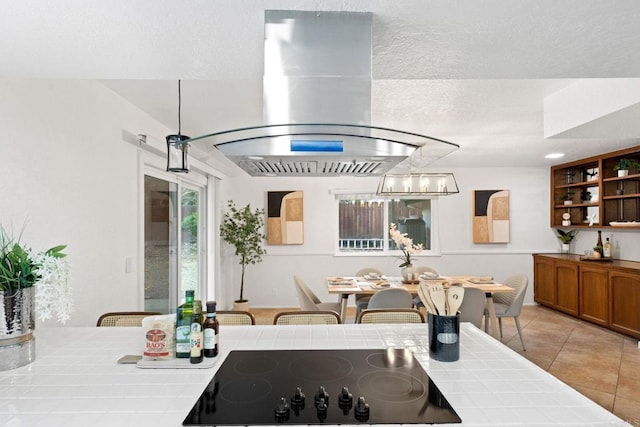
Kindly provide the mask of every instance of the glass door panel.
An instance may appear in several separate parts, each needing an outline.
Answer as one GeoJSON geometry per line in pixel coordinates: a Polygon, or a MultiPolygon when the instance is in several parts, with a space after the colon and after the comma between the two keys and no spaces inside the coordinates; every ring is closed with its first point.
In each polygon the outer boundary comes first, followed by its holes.
{"type": "Polygon", "coordinates": [[[199,287],[200,269],[199,257],[200,251],[199,227],[200,215],[200,194],[198,190],[187,188],[182,188],[181,193],[181,263],[181,284],[178,296],[184,295],[186,290],[194,290],[197,296],[199,287]]]}
{"type": "Polygon", "coordinates": [[[173,313],[177,304],[178,263],[177,256],[178,229],[177,225],[178,205],[178,185],[149,175],[145,175],[144,186],[144,259],[145,270],[144,279],[144,311],[157,311],[163,313],[173,313]]]}

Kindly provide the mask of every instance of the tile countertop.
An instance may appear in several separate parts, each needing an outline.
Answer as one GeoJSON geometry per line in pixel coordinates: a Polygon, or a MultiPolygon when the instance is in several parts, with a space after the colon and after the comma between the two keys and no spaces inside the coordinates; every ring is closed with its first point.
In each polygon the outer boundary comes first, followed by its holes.
{"type": "MultiPolygon", "coordinates": [[[[36,334],[36,361],[24,367],[0,373],[0,426],[54,427],[99,426],[181,426],[182,422],[221,362],[208,369],[141,369],[133,365],[119,365],[115,362],[124,354],[141,354],[143,333],[140,328],[57,327],[37,329],[36,334]]],[[[458,362],[440,362],[428,359],[427,325],[236,326],[221,328],[221,361],[230,350],[280,349],[353,349],[399,347],[411,348],[420,362],[461,418],[463,423],[450,426],[572,425],[579,426],[620,426],[629,425],[470,324],[462,323],[461,328],[461,356],[458,362]]]]}

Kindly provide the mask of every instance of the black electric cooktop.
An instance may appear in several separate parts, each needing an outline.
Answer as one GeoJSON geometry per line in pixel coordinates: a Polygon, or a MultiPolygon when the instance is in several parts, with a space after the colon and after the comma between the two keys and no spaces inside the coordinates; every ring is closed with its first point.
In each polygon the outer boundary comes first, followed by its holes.
{"type": "Polygon", "coordinates": [[[432,424],[461,422],[459,417],[410,351],[402,349],[367,350],[285,350],[263,351],[231,351],[184,421],[184,426],[311,424],[432,424]]]}

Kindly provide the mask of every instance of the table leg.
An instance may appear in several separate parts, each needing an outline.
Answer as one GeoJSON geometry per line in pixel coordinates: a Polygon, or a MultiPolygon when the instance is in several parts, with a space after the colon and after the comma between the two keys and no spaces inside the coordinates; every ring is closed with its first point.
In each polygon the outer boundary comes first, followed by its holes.
{"type": "Polygon", "coordinates": [[[348,302],[349,294],[342,294],[340,295],[341,305],[341,311],[340,315],[341,317],[342,323],[346,323],[347,308],[348,302]]]}
{"type": "Polygon", "coordinates": [[[493,300],[491,293],[485,293],[487,305],[487,309],[489,314],[490,326],[490,332],[493,337],[500,340],[499,333],[497,318],[495,312],[495,308],[493,300]]]}

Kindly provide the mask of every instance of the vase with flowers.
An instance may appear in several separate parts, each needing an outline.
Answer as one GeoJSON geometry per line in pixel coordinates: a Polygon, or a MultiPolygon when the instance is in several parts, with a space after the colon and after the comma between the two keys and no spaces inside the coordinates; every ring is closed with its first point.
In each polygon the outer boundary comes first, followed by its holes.
{"type": "Polygon", "coordinates": [[[403,268],[402,275],[404,280],[411,280],[413,273],[413,258],[423,250],[423,244],[414,244],[412,239],[405,233],[401,233],[397,228],[396,224],[390,223],[389,234],[394,243],[396,248],[402,251],[402,256],[398,257],[402,262],[399,267],[403,268]]]}
{"type": "Polygon", "coordinates": [[[62,324],[68,319],[73,306],[69,284],[68,266],[63,251],[66,245],[60,245],[38,253],[22,244],[19,237],[14,237],[0,225],[0,371],[20,367],[35,360],[35,342],[33,338],[35,324],[34,313],[41,320],[45,320],[55,315],[62,324]]]}

